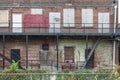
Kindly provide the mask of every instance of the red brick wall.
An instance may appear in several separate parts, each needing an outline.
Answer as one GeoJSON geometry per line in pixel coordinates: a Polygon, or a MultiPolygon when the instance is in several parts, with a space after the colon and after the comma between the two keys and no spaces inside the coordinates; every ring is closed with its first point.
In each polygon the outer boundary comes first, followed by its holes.
{"type": "MultiPolygon", "coordinates": [[[[54,38],[53,38],[47,37],[49,38],[29,38],[28,43],[28,60],[42,60],[40,58],[40,50],[42,50],[42,44],[47,43],[49,44],[49,48],[50,50],[54,50],[55,48],[55,43],[54,38]]],[[[25,38],[24,37],[18,38],[8,37],[10,38],[6,38],[5,43],[5,48],[6,46],[5,52],[5,56],[9,58],[10,60],[11,58],[11,49],[20,49],[20,55],[22,59],[20,60],[26,60],[26,45],[25,38]]],[[[7,61],[5,61],[5,65],[7,66],[11,64],[7,61]]],[[[23,61],[21,62],[22,66],[25,66],[25,61],[23,61]]],[[[1,69],[2,63],[1,61],[0,67],[1,69]]],[[[1,53],[3,53],[2,50],[0,50],[1,53]]],[[[1,44],[1,48],[2,48],[2,42],[1,44]]],[[[30,61],[29,62],[30,65],[30,61]]]]}
{"type": "MultiPolygon", "coordinates": [[[[84,9],[88,8],[89,10],[89,8],[94,10],[93,11],[94,17],[93,15],[94,20],[93,18],[95,25],[94,23],[94,28],[97,28],[99,26],[95,23],[98,23],[98,13],[101,12],[109,12],[110,14],[110,23],[114,23],[114,12],[113,7],[74,7],[70,6],[68,7],[69,6],[65,7],[63,8],[63,7],[49,8],[43,8],[43,15],[50,17],[49,16],[49,12],[60,12],[61,14],[61,28],[63,28],[63,23],[62,25],[63,21],[63,9],[65,8],[74,8],[75,10],[75,23],[79,23],[78,24],[75,24],[75,28],[81,28],[81,24],[80,23],[82,23],[82,9],[84,9]]],[[[30,14],[30,9],[32,8],[0,8],[1,10],[5,9],[9,10],[9,19],[11,23],[12,19],[12,13],[22,13],[23,14],[23,18],[24,20],[24,16],[27,14],[30,14]]],[[[110,28],[113,28],[113,25],[111,25],[110,28]]]]}

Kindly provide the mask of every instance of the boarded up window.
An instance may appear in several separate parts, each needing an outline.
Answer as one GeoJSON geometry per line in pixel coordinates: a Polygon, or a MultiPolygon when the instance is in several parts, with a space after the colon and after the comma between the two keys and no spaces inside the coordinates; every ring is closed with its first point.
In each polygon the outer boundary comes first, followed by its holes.
{"type": "Polygon", "coordinates": [[[74,9],[64,9],[63,12],[63,21],[64,25],[63,23],[64,27],[74,27],[75,25],[74,26],[75,20],[75,13],[74,9]]]}
{"type": "Polygon", "coordinates": [[[50,27],[49,32],[60,32],[60,12],[51,12],[49,13],[49,17],[50,27]]]}
{"type": "Polygon", "coordinates": [[[24,27],[49,27],[49,18],[46,16],[39,14],[26,14],[24,17],[24,27]]]}
{"type": "Polygon", "coordinates": [[[42,44],[42,49],[45,50],[49,50],[49,45],[47,44],[42,44]]]}
{"type": "Polygon", "coordinates": [[[101,33],[109,33],[109,28],[110,24],[109,26],[110,20],[110,14],[107,12],[103,12],[105,13],[98,13],[98,24],[99,22],[98,28],[98,32],[101,33]]]}
{"type": "Polygon", "coordinates": [[[0,27],[8,27],[8,17],[9,15],[8,10],[0,10],[0,27]]]}
{"type": "Polygon", "coordinates": [[[93,27],[93,9],[82,9],[82,26],[85,27],[93,27]]]}
{"type": "Polygon", "coordinates": [[[31,14],[43,14],[42,9],[31,9],[31,14]]]}
{"type": "Polygon", "coordinates": [[[74,61],[74,47],[66,47],[64,48],[65,54],[65,62],[73,63],[74,61]]]}

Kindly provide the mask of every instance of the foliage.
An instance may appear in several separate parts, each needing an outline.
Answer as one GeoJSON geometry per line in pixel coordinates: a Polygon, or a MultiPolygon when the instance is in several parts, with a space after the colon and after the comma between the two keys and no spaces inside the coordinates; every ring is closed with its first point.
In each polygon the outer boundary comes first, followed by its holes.
{"type": "Polygon", "coordinates": [[[13,60],[12,59],[12,64],[10,66],[10,72],[11,72],[15,73],[19,71],[18,64],[18,62],[16,62],[13,60]]]}
{"type": "Polygon", "coordinates": [[[115,67],[115,71],[119,72],[120,74],[120,66],[116,65],[115,67]]]}
{"type": "Polygon", "coordinates": [[[48,71],[43,69],[33,70],[29,70],[28,68],[27,72],[30,73],[47,73],[48,71]]]}
{"type": "Polygon", "coordinates": [[[120,80],[120,76],[118,71],[116,70],[118,69],[113,70],[115,71],[106,69],[92,70],[82,70],[84,69],[75,71],[67,70],[60,71],[54,72],[50,72],[44,69],[33,70],[29,70],[29,69],[19,71],[18,66],[17,68],[17,64],[18,63],[14,62],[12,64],[12,67],[10,67],[10,72],[13,74],[8,74],[8,70],[7,72],[2,72],[4,73],[0,74],[0,80],[24,80],[22,79],[27,80],[52,80],[50,79],[55,80],[120,80]],[[22,74],[19,73],[23,72],[22,73],[22,74]],[[53,76],[54,78],[54,79],[52,78],[53,76]],[[48,74],[45,74],[46,73],[48,74]]]}

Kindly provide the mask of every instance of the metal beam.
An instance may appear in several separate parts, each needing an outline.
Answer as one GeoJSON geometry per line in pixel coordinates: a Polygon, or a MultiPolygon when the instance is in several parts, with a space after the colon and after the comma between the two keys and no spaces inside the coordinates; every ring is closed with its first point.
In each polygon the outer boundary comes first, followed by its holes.
{"type": "Polygon", "coordinates": [[[26,68],[28,68],[28,35],[26,35],[26,68]]]}
{"type": "Polygon", "coordinates": [[[86,37],[86,44],[85,55],[85,62],[87,60],[88,50],[88,34],[86,37]]]}
{"type": "MultiPolygon", "coordinates": [[[[5,35],[3,35],[3,55],[5,55],[5,35]]],[[[5,67],[5,59],[3,57],[3,70],[5,67]]]]}
{"type": "Polygon", "coordinates": [[[89,54],[85,63],[83,66],[84,67],[85,67],[90,58],[98,44],[101,38],[98,38],[96,41],[96,42],[93,47],[89,54]]]}
{"type": "Polygon", "coordinates": [[[58,53],[59,50],[58,47],[59,36],[57,34],[56,39],[56,45],[57,57],[57,70],[59,70],[59,58],[58,60],[59,56],[58,58],[59,54],[58,56],[59,51],[58,53]]]}

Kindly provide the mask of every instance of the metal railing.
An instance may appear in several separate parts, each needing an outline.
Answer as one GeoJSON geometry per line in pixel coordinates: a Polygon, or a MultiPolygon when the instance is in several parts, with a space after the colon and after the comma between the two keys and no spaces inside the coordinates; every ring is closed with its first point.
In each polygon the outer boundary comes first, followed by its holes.
{"type": "MultiPolygon", "coordinates": [[[[32,60],[28,59],[30,60],[21,60],[20,62],[20,66],[25,69],[26,69],[26,61],[28,61],[28,69],[34,69],[32,70],[41,69],[52,71],[56,71],[58,66],[58,70],[61,70],[59,71],[64,70],[73,70],[71,71],[76,70],[87,69],[91,69],[95,68],[96,70],[99,69],[97,70],[102,69],[113,69],[114,65],[109,65],[109,64],[105,66],[100,65],[102,64],[98,64],[95,66],[96,65],[92,66],[94,65],[88,65],[87,68],[83,68],[83,66],[84,62],[82,61],[72,63],[62,62],[59,61],[58,64],[59,64],[57,67],[57,61],[53,60],[32,60]]],[[[5,63],[5,68],[8,69],[10,68],[10,64],[6,63],[6,60],[5,63]]],[[[3,64],[2,66],[2,60],[0,60],[0,67],[1,71],[2,69],[3,64]]]]}
{"type": "MultiPolygon", "coordinates": [[[[117,28],[117,25],[115,29],[114,27],[114,24],[112,23],[98,23],[100,24],[96,23],[92,23],[94,24],[88,23],[83,23],[85,24],[81,23],[74,23],[74,25],[71,23],[64,23],[66,24],[60,23],[61,24],[53,23],[48,24],[50,25],[45,26],[41,26],[42,23],[38,23],[36,24],[30,23],[28,26],[20,24],[21,23],[14,23],[16,26],[15,27],[11,26],[0,26],[0,33],[77,33],[75,34],[79,33],[82,34],[86,34],[90,33],[95,34],[108,33],[106,34],[111,33],[109,34],[114,33],[120,33],[120,28],[117,28]],[[65,26],[66,25],[68,26],[65,26]]],[[[2,22],[0,25],[3,25],[2,22]]],[[[9,25],[11,25],[10,23],[9,25]]]]}

